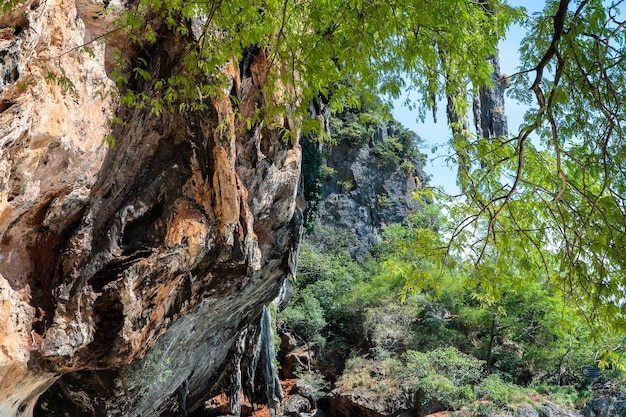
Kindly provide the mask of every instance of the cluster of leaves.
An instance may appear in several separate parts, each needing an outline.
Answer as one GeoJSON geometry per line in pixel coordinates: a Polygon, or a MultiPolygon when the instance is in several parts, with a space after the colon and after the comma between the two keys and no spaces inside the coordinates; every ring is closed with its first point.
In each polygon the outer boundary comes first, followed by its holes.
{"type": "Polygon", "coordinates": [[[450,212],[453,223],[449,233],[456,242],[454,249],[475,263],[492,263],[493,258],[505,260],[492,271],[495,280],[508,279],[509,264],[513,262],[519,270],[543,270],[545,279],[587,312],[587,320],[597,333],[626,331],[623,291],[626,280],[626,266],[621,249],[626,241],[626,173],[623,168],[624,129],[625,65],[623,46],[626,38],[623,2],[547,0],[543,11],[526,20],[528,34],[521,47],[521,69],[513,78],[513,96],[531,107],[519,132],[511,137],[483,139],[467,133],[454,143],[458,154],[465,161],[458,178],[465,197],[450,204],[450,212]]]}
{"type": "Polygon", "coordinates": [[[420,153],[410,145],[419,141],[415,133],[412,138],[407,138],[408,135],[403,135],[401,134],[396,136],[395,135],[376,142],[373,149],[373,153],[385,164],[401,166],[403,171],[410,173],[414,172],[415,166],[414,162],[420,155],[420,153]]]}
{"type": "MultiPolygon", "coordinates": [[[[299,113],[303,123],[310,102],[323,97],[334,111],[357,106],[364,90],[397,97],[408,88],[420,92],[417,101],[422,117],[438,95],[443,97],[457,85],[464,84],[468,78],[477,85],[489,82],[490,65],[481,58],[495,52],[499,37],[511,23],[522,16],[520,12],[500,1],[491,1],[489,9],[480,3],[452,0],[437,3],[427,2],[336,0],[322,2],[275,0],[225,0],[191,1],[135,0],[122,11],[114,11],[119,17],[111,32],[124,35],[127,45],[115,53],[114,59],[118,65],[112,76],[124,92],[120,102],[132,106],[148,106],[157,117],[164,111],[207,110],[209,100],[227,94],[228,81],[224,69],[231,63],[237,66],[253,55],[263,55],[271,72],[264,84],[269,93],[279,91],[286,93],[283,101],[268,104],[263,120],[271,123],[276,113],[299,113]],[[155,71],[151,61],[162,44],[172,40],[182,52],[171,58],[181,62],[169,62],[178,68],[174,71],[162,68],[155,71]],[[136,88],[135,82],[148,82],[152,88],[136,88]]],[[[16,0],[0,0],[0,11],[10,11],[16,4],[16,0]]]]}
{"type": "Polygon", "coordinates": [[[472,402],[476,399],[471,387],[482,380],[483,362],[472,356],[461,353],[454,347],[439,348],[426,352],[421,352],[409,350],[403,356],[406,365],[404,378],[405,384],[409,383],[422,394],[422,401],[435,401],[446,409],[459,409],[464,405],[472,402]]]}
{"type": "Polygon", "coordinates": [[[352,260],[347,251],[349,240],[353,236],[347,231],[340,231],[318,225],[307,241],[303,242],[300,251],[295,296],[281,314],[282,326],[290,329],[302,343],[324,348],[328,342],[348,347],[351,339],[362,340],[361,330],[355,310],[345,298],[357,284],[366,280],[367,267],[352,260]]]}

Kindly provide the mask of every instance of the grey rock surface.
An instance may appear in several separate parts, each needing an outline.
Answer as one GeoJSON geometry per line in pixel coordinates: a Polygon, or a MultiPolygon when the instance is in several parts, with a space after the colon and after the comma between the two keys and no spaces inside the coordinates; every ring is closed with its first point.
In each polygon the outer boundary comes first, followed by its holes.
{"type": "Polygon", "coordinates": [[[626,417],[626,393],[618,391],[604,393],[600,396],[595,398],[588,402],[583,410],[584,417],[626,417]]]}
{"type": "MultiPolygon", "coordinates": [[[[348,251],[355,258],[364,258],[370,247],[380,242],[382,228],[387,225],[403,222],[409,214],[419,209],[420,205],[413,195],[422,185],[425,176],[418,160],[414,172],[404,172],[394,165],[384,163],[375,156],[370,145],[352,146],[346,143],[339,143],[329,154],[326,159],[326,164],[334,170],[334,174],[323,182],[323,196],[318,215],[318,224],[332,226],[348,230],[354,235],[348,251]]],[[[376,137],[383,135],[376,133],[376,137]]]]}
{"type": "Polygon", "coordinates": [[[582,417],[582,413],[578,410],[562,406],[558,404],[548,401],[537,403],[523,403],[508,407],[504,410],[496,411],[492,414],[495,417],[582,417]]]}
{"type": "Polygon", "coordinates": [[[297,394],[293,394],[288,396],[283,403],[283,412],[284,416],[289,417],[299,417],[301,413],[307,413],[311,411],[311,404],[308,399],[301,395],[297,394]]]}
{"type": "Polygon", "coordinates": [[[15,38],[8,40],[3,40],[2,32],[0,30],[0,93],[2,93],[6,86],[15,84],[19,77],[20,73],[20,67],[21,52],[20,48],[21,40],[20,38],[15,38]]]}

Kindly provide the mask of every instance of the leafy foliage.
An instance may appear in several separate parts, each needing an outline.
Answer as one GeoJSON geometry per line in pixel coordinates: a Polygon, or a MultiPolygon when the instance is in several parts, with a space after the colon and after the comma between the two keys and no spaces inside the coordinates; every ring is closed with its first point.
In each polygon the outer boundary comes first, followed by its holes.
{"type": "MultiPolygon", "coordinates": [[[[229,83],[223,70],[231,63],[238,67],[251,57],[263,55],[269,68],[274,69],[265,81],[267,92],[282,91],[287,96],[275,103],[267,102],[263,120],[270,124],[276,114],[299,113],[305,121],[309,103],[323,96],[333,110],[356,106],[363,90],[398,97],[407,87],[420,93],[417,103],[422,116],[433,103],[434,95],[445,95],[468,78],[477,85],[489,83],[490,65],[481,58],[495,52],[498,39],[512,22],[521,16],[520,12],[499,1],[492,1],[489,10],[480,4],[463,0],[448,0],[436,3],[428,2],[332,0],[319,2],[272,0],[228,0],[190,1],[136,0],[120,14],[112,33],[124,32],[128,44],[114,55],[119,68],[112,74],[118,86],[124,89],[121,101],[132,106],[148,106],[156,116],[165,111],[207,110],[210,99],[224,96],[229,83]],[[152,70],[148,52],[153,45],[172,40],[182,49],[182,71],[152,70]],[[141,82],[151,83],[152,89],[134,88],[141,82]]],[[[0,10],[9,10],[16,4],[15,0],[0,0],[0,10]]]]}
{"type": "Polygon", "coordinates": [[[350,304],[344,301],[356,283],[365,281],[366,269],[351,259],[347,252],[347,245],[350,234],[318,226],[311,236],[311,242],[303,242],[300,251],[297,279],[295,283],[296,295],[281,315],[282,325],[290,329],[305,344],[324,346],[329,341],[333,343],[338,342],[345,346],[350,339],[355,340],[361,339],[360,319],[350,304]]]}
{"type": "Polygon", "coordinates": [[[498,374],[493,374],[482,380],[476,387],[475,390],[477,398],[482,399],[488,399],[500,406],[507,406],[508,404],[529,401],[528,395],[532,393],[513,384],[503,381],[498,374]]]}
{"type": "Polygon", "coordinates": [[[509,278],[508,270],[513,263],[521,271],[529,271],[530,282],[538,275],[565,296],[569,304],[578,306],[596,334],[623,332],[626,328],[626,318],[623,313],[623,290],[626,280],[624,258],[621,251],[626,237],[625,206],[626,177],[623,169],[624,109],[620,104],[624,96],[624,42],[626,38],[621,2],[613,3],[591,0],[578,2],[548,0],[543,11],[527,20],[528,35],[521,46],[521,69],[513,78],[513,96],[531,106],[520,132],[511,137],[483,139],[466,132],[464,140],[454,142],[458,157],[468,162],[459,172],[459,181],[465,197],[450,203],[451,222],[449,232],[454,242],[450,249],[475,264],[486,263],[494,266],[490,279],[501,281],[509,278]]]}
{"type": "MultiPolygon", "coordinates": [[[[598,363],[605,348],[604,341],[591,339],[583,316],[577,315],[557,286],[547,285],[529,268],[522,270],[508,258],[502,261],[495,257],[485,258],[478,268],[473,264],[445,256],[445,241],[438,232],[445,222],[434,204],[410,216],[405,225],[390,225],[385,229],[383,242],[371,252],[371,258],[359,264],[347,256],[349,234],[326,228],[318,228],[312,245],[305,243],[300,258],[299,286],[302,296],[318,303],[321,309],[310,309],[324,318],[326,325],[318,331],[327,344],[317,343],[318,350],[331,349],[334,356],[345,355],[345,369],[336,386],[364,395],[388,399],[406,392],[419,393],[420,401],[428,407],[455,410],[472,404],[486,415],[509,404],[529,401],[529,396],[550,392],[553,399],[565,404],[580,403],[585,397],[585,382],[580,372],[581,366],[598,363]],[[509,262],[506,280],[493,275],[506,269],[498,262],[509,262]],[[557,390],[547,384],[576,386],[576,391],[557,390]]],[[[282,325],[295,329],[287,316],[282,325]]],[[[307,309],[299,300],[293,309],[307,309]]],[[[621,378],[616,373],[605,378],[621,378]]]]}

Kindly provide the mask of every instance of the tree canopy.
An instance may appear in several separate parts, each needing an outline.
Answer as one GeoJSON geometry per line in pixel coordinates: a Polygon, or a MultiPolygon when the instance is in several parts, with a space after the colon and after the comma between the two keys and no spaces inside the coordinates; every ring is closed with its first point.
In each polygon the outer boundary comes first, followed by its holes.
{"type": "MultiPolygon", "coordinates": [[[[161,37],[174,33],[188,43],[185,59],[187,75],[154,80],[156,97],[139,97],[159,113],[172,105],[180,109],[196,108],[203,98],[224,94],[219,81],[222,70],[228,62],[240,63],[253,54],[263,53],[274,70],[267,84],[267,90],[289,91],[292,96],[280,111],[305,113],[312,100],[327,100],[333,110],[358,105],[362,91],[369,91],[397,97],[408,88],[419,91],[418,108],[421,118],[434,102],[468,81],[478,86],[490,82],[491,66],[482,58],[494,53],[498,42],[510,24],[524,14],[499,0],[489,2],[460,0],[434,2],[421,0],[408,2],[395,0],[373,1],[351,0],[297,1],[283,0],[228,0],[188,1],[138,0],[118,18],[115,30],[127,30],[129,43],[145,49],[161,37]]],[[[133,77],[153,78],[142,61],[129,63],[122,55],[119,59],[123,65],[131,65],[133,77]]],[[[128,84],[128,80],[121,71],[117,80],[120,85],[128,84]]],[[[15,0],[2,0],[5,8],[15,0]]]]}
{"type": "Polygon", "coordinates": [[[530,274],[542,271],[546,283],[563,291],[571,302],[587,310],[590,324],[600,324],[606,331],[623,330],[626,323],[622,312],[626,265],[623,250],[626,234],[623,110],[624,82],[624,21],[620,16],[622,2],[576,1],[547,1],[544,11],[525,20],[528,33],[521,46],[521,69],[513,77],[513,96],[530,107],[521,130],[509,136],[486,139],[470,135],[456,150],[473,163],[459,173],[459,182],[465,192],[465,198],[450,207],[454,220],[450,233],[463,252],[479,264],[484,258],[499,257],[501,268],[492,274],[493,278],[507,277],[506,271],[512,263],[519,265],[530,274]]]}

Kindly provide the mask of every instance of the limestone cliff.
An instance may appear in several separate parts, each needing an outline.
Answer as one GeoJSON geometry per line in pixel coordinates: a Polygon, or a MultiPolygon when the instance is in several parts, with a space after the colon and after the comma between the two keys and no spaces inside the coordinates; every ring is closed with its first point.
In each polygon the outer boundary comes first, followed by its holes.
{"type": "MultiPolygon", "coordinates": [[[[324,152],[321,178],[321,199],[316,221],[318,225],[334,227],[350,231],[353,237],[350,243],[349,252],[355,258],[363,258],[367,253],[368,249],[380,242],[382,228],[387,225],[405,222],[409,214],[419,209],[420,204],[415,197],[415,192],[421,189],[428,179],[422,168],[426,157],[418,151],[419,137],[402,126],[396,121],[372,123],[365,123],[358,121],[358,112],[350,110],[331,118],[331,135],[338,143],[324,152]]],[[[308,161],[305,158],[305,173],[308,161]]]]}
{"type": "MultiPolygon", "coordinates": [[[[157,118],[144,108],[118,108],[108,97],[112,87],[105,60],[114,44],[123,45],[123,36],[106,45],[92,42],[93,55],[81,53],[80,46],[108,30],[109,18],[100,5],[83,0],[28,1],[0,16],[0,415],[4,417],[39,415],[108,416],[137,416],[184,415],[201,407],[202,401],[231,383],[231,375],[243,372],[248,381],[258,362],[259,324],[263,306],[275,298],[291,270],[301,227],[301,211],[296,202],[301,156],[297,130],[288,118],[277,120],[271,128],[237,122],[234,112],[246,115],[275,97],[266,97],[261,90],[269,68],[261,51],[254,54],[245,63],[224,68],[231,84],[230,95],[236,99],[212,99],[208,111],[165,112],[157,118]],[[113,126],[114,149],[102,144],[114,111],[126,123],[113,126]],[[295,141],[288,144],[283,139],[284,129],[291,130],[295,141]]],[[[140,52],[152,72],[175,74],[183,69],[185,36],[155,22],[159,40],[140,52]]],[[[151,82],[136,80],[134,89],[151,92],[151,82]]]]}

